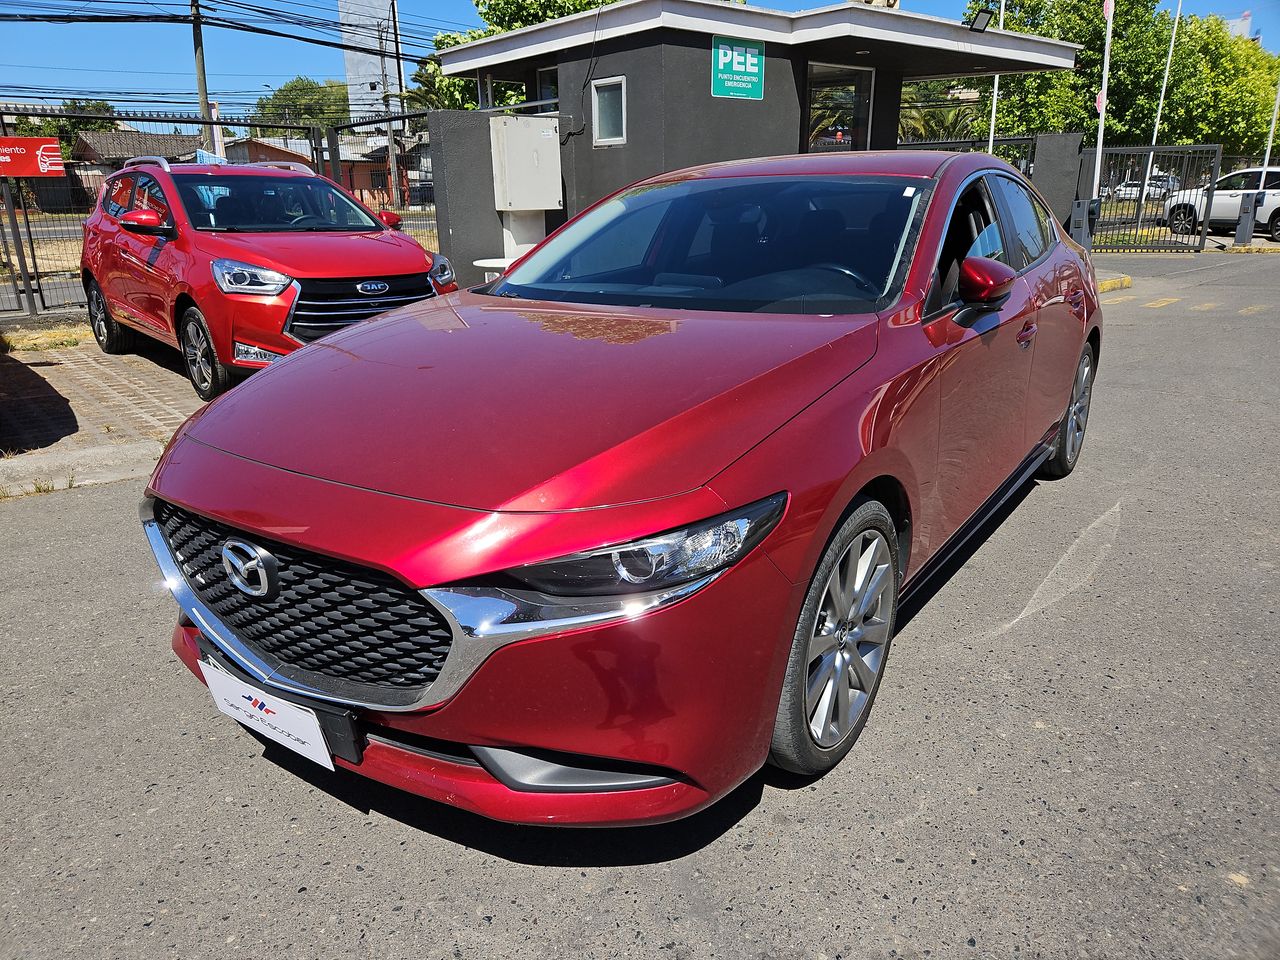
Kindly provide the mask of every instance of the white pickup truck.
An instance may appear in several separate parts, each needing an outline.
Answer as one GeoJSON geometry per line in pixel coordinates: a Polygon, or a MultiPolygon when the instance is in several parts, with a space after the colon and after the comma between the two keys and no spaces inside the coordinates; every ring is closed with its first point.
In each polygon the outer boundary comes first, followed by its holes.
{"type": "MultiPolygon", "coordinates": [[[[1233,230],[1239,218],[1243,194],[1247,192],[1258,192],[1261,188],[1260,184],[1262,167],[1255,167],[1231,172],[1219,178],[1214,188],[1211,206],[1206,212],[1206,196],[1208,192],[1205,188],[1181,190],[1171,194],[1166,198],[1163,209],[1163,220],[1175,234],[1195,234],[1207,218],[1210,229],[1233,230]]],[[[1255,229],[1269,236],[1273,241],[1280,242],[1280,167],[1268,167],[1264,201],[1255,208],[1255,229]]]]}

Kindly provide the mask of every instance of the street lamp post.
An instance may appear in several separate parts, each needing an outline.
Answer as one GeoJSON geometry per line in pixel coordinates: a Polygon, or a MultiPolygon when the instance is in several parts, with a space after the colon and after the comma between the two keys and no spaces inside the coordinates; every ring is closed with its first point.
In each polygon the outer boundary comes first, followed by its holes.
{"type": "Polygon", "coordinates": [[[1162,114],[1166,94],[1180,18],[1183,0],[1178,0],[1171,35],[1153,129],[1151,144],[1152,150],[1148,155],[1144,175],[1139,188],[1140,197],[1138,207],[1136,232],[1141,233],[1143,215],[1145,208],[1148,186],[1152,172],[1154,157],[1154,150],[1157,145],[1162,114]]]}
{"type": "Polygon", "coordinates": [[[1091,196],[1095,199],[1099,197],[1103,155],[1104,135],[1110,62],[1110,57],[1114,16],[1114,0],[1104,0],[1103,10],[1106,24],[1101,85],[1097,103],[1099,113],[1091,196]]]}
{"type": "MultiPolygon", "coordinates": [[[[993,153],[995,136],[997,103],[999,95],[999,86],[1000,74],[995,74],[993,78],[993,91],[989,130],[988,153],[993,153]]],[[[998,28],[1003,31],[1005,23],[1005,0],[1000,0],[998,28]]]]}

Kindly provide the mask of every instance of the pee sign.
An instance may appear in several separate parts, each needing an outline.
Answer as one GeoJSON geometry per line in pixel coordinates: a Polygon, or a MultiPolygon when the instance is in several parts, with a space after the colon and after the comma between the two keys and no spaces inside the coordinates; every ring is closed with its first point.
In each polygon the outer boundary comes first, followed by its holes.
{"type": "Polygon", "coordinates": [[[712,39],[712,97],[757,100],[764,100],[764,42],[715,36],[712,39]]]}
{"type": "Polygon", "coordinates": [[[65,169],[58,138],[22,137],[0,137],[0,177],[63,177],[65,169]]]}

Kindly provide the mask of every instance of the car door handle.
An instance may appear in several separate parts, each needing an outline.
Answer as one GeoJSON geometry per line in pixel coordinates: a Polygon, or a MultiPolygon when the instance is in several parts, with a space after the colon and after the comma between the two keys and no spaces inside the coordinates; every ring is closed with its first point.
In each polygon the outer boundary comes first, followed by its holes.
{"type": "Polygon", "coordinates": [[[1038,328],[1036,323],[1028,320],[1017,335],[1016,340],[1019,345],[1024,348],[1028,347],[1031,343],[1035,336],[1038,328]]]}

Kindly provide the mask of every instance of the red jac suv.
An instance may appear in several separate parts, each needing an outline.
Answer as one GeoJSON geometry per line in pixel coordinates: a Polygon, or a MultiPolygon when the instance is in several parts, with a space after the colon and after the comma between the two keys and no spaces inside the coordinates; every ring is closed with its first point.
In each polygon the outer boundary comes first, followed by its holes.
{"type": "Polygon", "coordinates": [[[387,310],[457,289],[447,259],[426,252],[415,240],[395,229],[400,219],[389,212],[377,217],[340,188],[300,165],[171,165],[161,158],[136,158],[105,181],[96,207],[84,226],[82,269],[92,331],[104,352],[126,350],[135,330],[181,349],[192,385],[202,399],[211,399],[231,386],[233,372],[258,370],[304,344],[387,310]]]}
{"type": "Polygon", "coordinates": [[[722,797],[767,761],[808,776],[830,769],[850,748],[865,723],[889,653],[896,608],[999,503],[1030,476],[1064,477],[1081,454],[1102,330],[1092,266],[1014,169],[989,156],[898,152],[814,155],[719,164],[659,176],[612,195],[564,226],[491,284],[413,305],[328,337],[281,361],[189,419],[158,464],[141,510],[147,537],[181,612],[171,644],[210,689],[219,710],[307,757],[491,817],[534,824],[625,824],[680,818],[722,797]]]}

